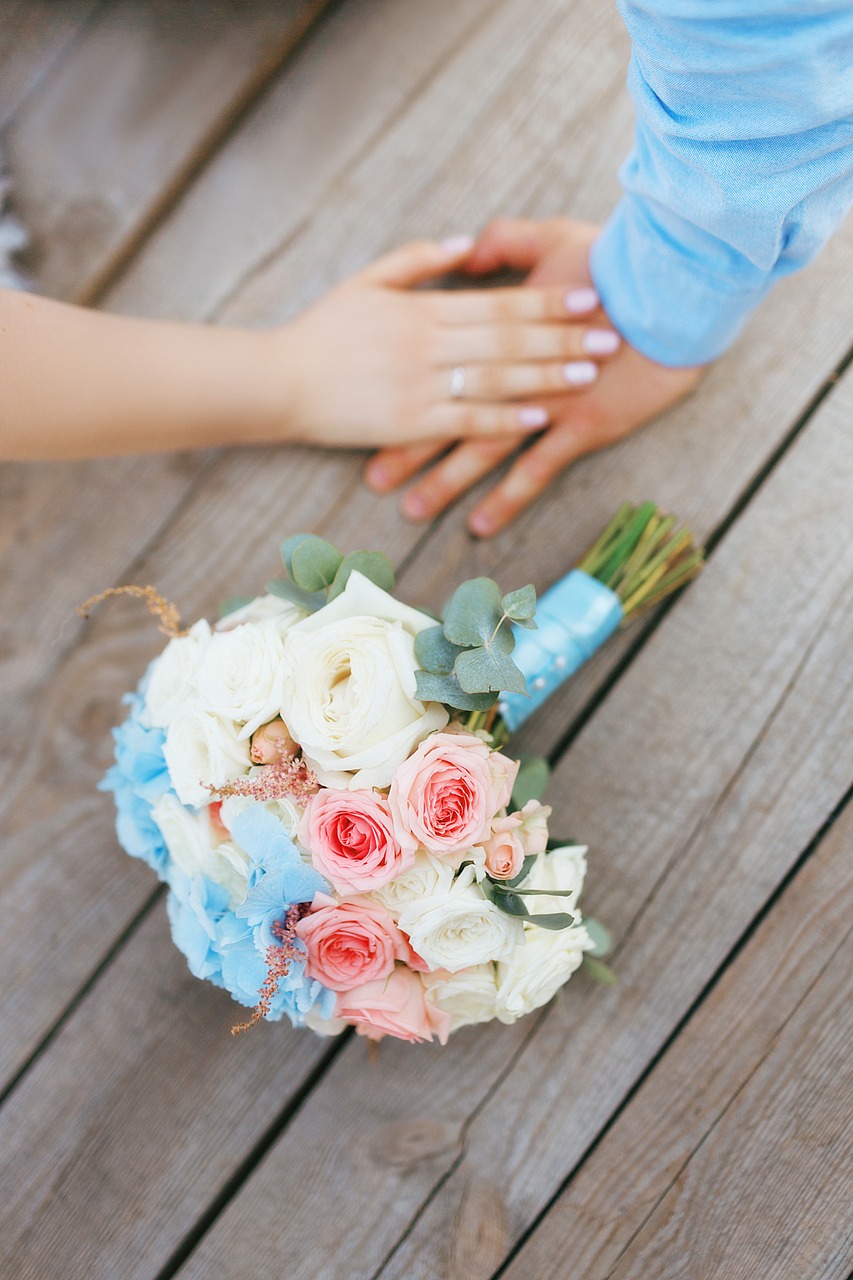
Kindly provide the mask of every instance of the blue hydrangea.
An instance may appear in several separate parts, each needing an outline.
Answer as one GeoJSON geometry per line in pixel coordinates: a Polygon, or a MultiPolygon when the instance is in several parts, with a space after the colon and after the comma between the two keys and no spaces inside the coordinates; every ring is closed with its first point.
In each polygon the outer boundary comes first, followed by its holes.
{"type": "MultiPolygon", "coordinates": [[[[192,975],[224,988],[241,1004],[254,1008],[267,975],[266,950],[278,941],[272,930],[292,904],[311,902],[315,893],[330,888],[322,877],[304,861],[279,820],[260,805],[251,805],[236,818],[231,835],[251,859],[246,900],[232,910],[225,889],[203,875],[188,876],[171,860],[160,830],[150,814],[158,798],[173,790],[163,751],[165,733],[143,723],[145,677],[137,692],[126,697],[131,713],[115,731],[115,762],[99,786],[115,795],[118,840],[128,853],[147,862],[168,885],[167,912],[175,944],[185,956],[192,975]]],[[[292,963],[269,1007],[268,1019],[277,1020],[286,1015],[297,1025],[313,1007],[325,1018],[333,1015],[336,994],[304,976],[304,961],[292,963]]]]}

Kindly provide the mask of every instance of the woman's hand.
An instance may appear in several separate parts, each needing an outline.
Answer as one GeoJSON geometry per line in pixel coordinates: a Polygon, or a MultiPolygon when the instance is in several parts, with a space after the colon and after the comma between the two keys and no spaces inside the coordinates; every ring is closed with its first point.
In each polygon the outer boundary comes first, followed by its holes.
{"type": "Polygon", "coordinates": [[[560,286],[441,291],[413,291],[413,287],[462,267],[472,251],[472,242],[460,239],[443,243],[417,242],[398,249],[335,288],[288,326],[260,336],[271,345],[270,364],[274,381],[271,435],[332,446],[403,445],[450,441],[462,437],[516,438],[546,426],[551,415],[544,396],[569,396],[596,381],[599,362],[618,350],[619,338],[603,318],[591,326],[568,307],[564,290],[560,286]]]}

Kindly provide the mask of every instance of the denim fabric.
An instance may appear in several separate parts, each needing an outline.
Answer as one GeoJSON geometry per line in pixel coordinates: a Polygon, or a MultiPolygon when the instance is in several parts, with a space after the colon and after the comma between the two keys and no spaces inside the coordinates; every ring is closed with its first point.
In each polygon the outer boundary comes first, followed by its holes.
{"type": "Polygon", "coordinates": [[[669,366],[691,366],[715,359],[732,343],[752,310],[777,280],[809,263],[833,233],[853,199],[853,3],[846,0],[618,0],[633,46],[628,85],[637,111],[636,144],[620,173],[624,194],[592,252],[592,276],[613,323],[642,354],[669,366]]]}

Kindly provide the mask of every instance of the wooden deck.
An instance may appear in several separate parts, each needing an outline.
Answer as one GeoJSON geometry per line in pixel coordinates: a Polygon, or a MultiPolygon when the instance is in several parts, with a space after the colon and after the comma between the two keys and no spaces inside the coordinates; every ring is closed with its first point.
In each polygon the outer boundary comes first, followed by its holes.
{"type": "MultiPolygon", "coordinates": [[[[0,1273],[8,1280],[239,1280],[263,1274],[295,1280],[529,1280],[832,1280],[853,1270],[853,368],[853,223],[847,223],[814,267],[781,288],[690,402],[615,449],[579,464],[507,534],[479,544],[465,534],[466,500],[429,528],[412,526],[359,485],[362,456],[287,449],[5,468],[0,479],[3,899],[0,1154],[0,1273]],[[652,497],[683,515],[712,549],[706,573],[670,608],[610,646],[524,730],[522,745],[554,754],[553,828],[591,844],[586,906],[614,927],[619,985],[606,991],[579,978],[539,1017],[459,1033],[445,1050],[384,1043],[375,1063],[355,1036],[328,1043],[276,1024],[233,1041],[230,999],[190,977],[169,936],[162,895],[147,870],[118,853],[109,800],[94,789],[110,755],[109,729],[159,639],[131,606],[118,605],[83,625],[72,606],[109,583],[152,580],[192,618],[271,576],[281,534],[311,528],[344,545],[387,549],[408,598],[438,607],[459,578],[482,572],[543,587],[561,574],[620,499],[652,497]]],[[[34,234],[33,272],[45,292],[122,311],[258,324],[283,318],[370,256],[409,235],[472,232],[495,212],[604,218],[616,195],[616,167],[630,140],[625,37],[612,7],[595,0],[0,0],[0,118],[20,211],[34,234]]]]}

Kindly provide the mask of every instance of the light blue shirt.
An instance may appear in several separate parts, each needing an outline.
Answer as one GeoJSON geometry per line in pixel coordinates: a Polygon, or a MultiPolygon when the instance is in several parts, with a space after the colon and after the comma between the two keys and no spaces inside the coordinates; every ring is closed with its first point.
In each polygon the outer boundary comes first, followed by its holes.
{"type": "Polygon", "coordinates": [[[638,114],[635,146],[620,173],[624,194],[592,251],[592,276],[613,324],[642,353],[667,366],[691,366],[715,359],[731,344],[751,312],[777,280],[809,263],[829,238],[853,201],[853,1],[833,0],[617,0],[633,43],[628,85],[638,114]]]}

